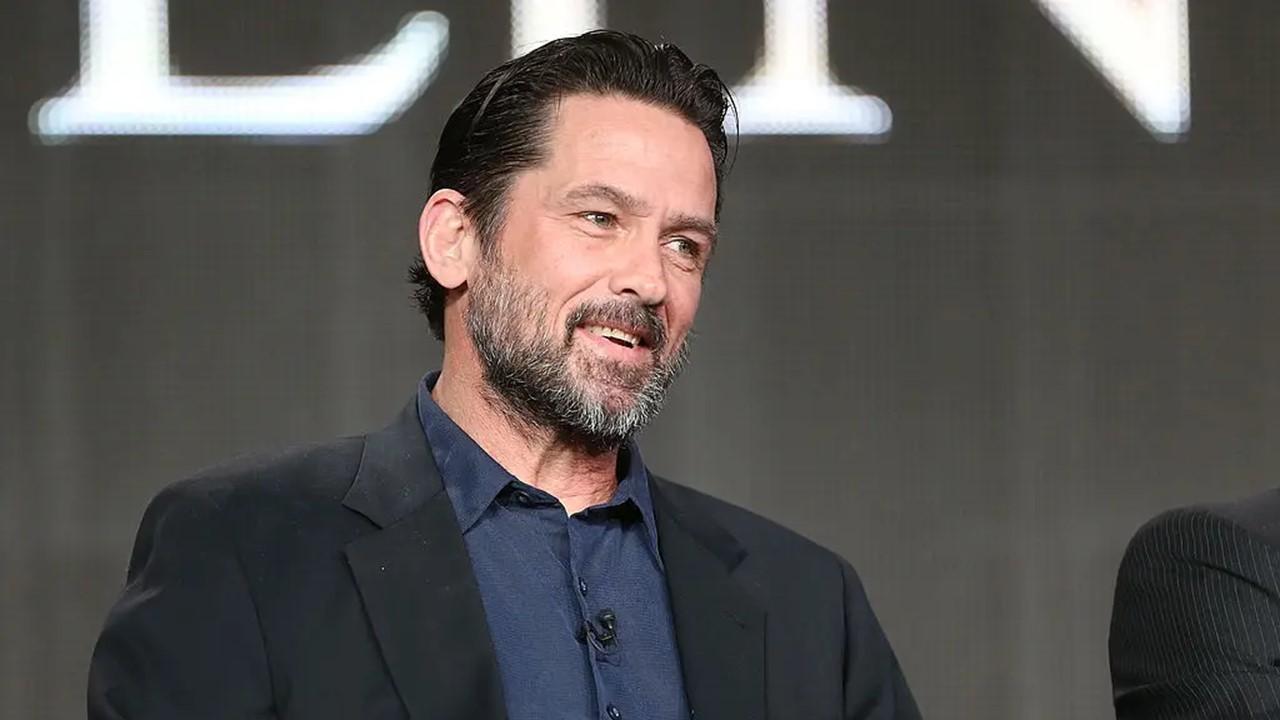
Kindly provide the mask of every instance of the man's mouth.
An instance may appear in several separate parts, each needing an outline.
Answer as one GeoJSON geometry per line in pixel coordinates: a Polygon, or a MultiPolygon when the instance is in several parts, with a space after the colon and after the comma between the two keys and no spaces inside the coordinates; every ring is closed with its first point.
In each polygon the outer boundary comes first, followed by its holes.
{"type": "Polygon", "coordinates": [[[634,361],[642,357],[661,352],[666,344],[666,329],[655,308],[615,301],[611,302],[588,302],[581,305],[572,312],[566,322],[566,345],[570,342],[573,333],[579,332],[592,336],[592,341],[600,345],[600,351],[608,353],[616,359],[634,361]]]}
{"type": "Polygon", "coordinates": [[[585,325],[584,329],[589,332],[604,338],[620,346],[628,348],[635,348],[645,345],[643,338],[633,333],[614,327],[599,325],[585,325]]]}

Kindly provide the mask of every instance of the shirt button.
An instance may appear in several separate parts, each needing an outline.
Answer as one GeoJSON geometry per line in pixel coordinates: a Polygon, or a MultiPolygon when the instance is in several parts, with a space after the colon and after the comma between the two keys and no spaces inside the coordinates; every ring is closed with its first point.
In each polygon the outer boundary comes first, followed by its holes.
{"type": "Polygon", "coordinates": [[[526,491],[518,490],[513,495],[515,499],[519,504],[527,506],[532,503],[532,498],[526,491]]]}
{"type": "Polygon", "coordinates": [[[609,704],[606,709],[608,715],[611,720],[619,720],[622,716],[620,711],[613,704],[609,704]]]}
{"type": "Polygon", "coordinates": [[[578,584],[578,588],[583,596],[587,595],[588,590],[588,586],[585,580],[579,577],[578,584]]]}

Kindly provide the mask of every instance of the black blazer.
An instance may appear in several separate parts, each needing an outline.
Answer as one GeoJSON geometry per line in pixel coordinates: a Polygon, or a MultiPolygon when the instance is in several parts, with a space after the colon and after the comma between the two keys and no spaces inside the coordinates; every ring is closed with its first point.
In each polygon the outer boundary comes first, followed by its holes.
{"type": "MultiPolygon", "coordinates": [[[[487,720],[506,717],[502,689],[479,592],[461,534],[411,402],[392,425],[377,433],[235,462],[169,487],[156,497],[145,513],[130,561],[127,586],[107,619],[91,663],[88,694],[89,718],[245,718],[487,720]]],[[[653,499],[688,697],[697,720],[731,720],[919,717],[911,695],[853,569],[839,557],[767,520],[679,485],[654,478],[653,499]]]]}
{"type": "Polygon", "coordinates": [[[1110,656],[1116,714],[1121,720],[1188,718],[1203,719],[1280,718],[1280,491],[1273,490],[1237,502],[1177,509],[1158,516],[1138,531],[1129,546],[1119,570],[1110,634],[1110,656]]]}

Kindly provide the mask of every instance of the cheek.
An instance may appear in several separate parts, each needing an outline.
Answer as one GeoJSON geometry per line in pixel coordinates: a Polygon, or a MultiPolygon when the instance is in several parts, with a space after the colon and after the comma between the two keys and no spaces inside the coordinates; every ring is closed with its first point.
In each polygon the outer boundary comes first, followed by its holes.
{"type": "Polygon", "coordinates": [[[548,305],[549,320],[556,329],[563,328],[570,314],[584,303],[607,295],[607,290],[600,287],[600,274],[594,264],[581,253],[567,253],[562,255],[553,253],[545,256],[550,262],[539,267],[539,281],[545,288],[548,305]]]}
{"type": "Polygon", "coordinates": [[[692,327],[699,306],[702,284],[700,275],[682,273],[682,276],[673,278],[668,282],[668,294],[667,305],[668,321],[671,331],[685,333],[692,327]]]}
{"type": "Polygon", "coordinates": [[[584,284],[594,271],[598,271],[601,261],[592,245],[573,235],[571,229],[559,222],[548,220],[537,226],[536,241],[528,248],[524,258],[525,262],[550,284],[566,288],[576,285],[584,284]]]}
{"type": "Polygon", "coordinates": [[[589,284],[592,264],[592,258],[579,247],[563,240],[564,230],[551,222],[532,224],[526,242],[522,243],[517,254],[513,254],[512,261],[532,282],[544,289],[552,302],[559,304],[581,292],[584,286],[589,284]]]}

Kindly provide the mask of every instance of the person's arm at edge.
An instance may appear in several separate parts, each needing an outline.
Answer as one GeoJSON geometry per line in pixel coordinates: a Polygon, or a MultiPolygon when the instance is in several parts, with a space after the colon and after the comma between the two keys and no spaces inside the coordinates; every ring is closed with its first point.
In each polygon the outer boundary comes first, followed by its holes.
{"type": "Polygon", "coordinates": [[[273,718],[271,683],[267,658],[256,610],[235,544],[223,524],[222,511],[199,482],[186,482],[165,489],[150,503],[141,522],[130,561],[126,587],[109,614],[95,648],[89,669],[88,720],[167,718],[273,718]]]}
{"type": "Polygon", "coordinates": [[[1206,509],[1189,508],[1163,513],[1139,530],[1129,544],[1119,570],[1109,640],[1115,708],[1119,720],[1242,718],[1280,713],[1280,669],[1274,664],[1280,657],[1280,599],[1277,595],[1277,550],[1234,523],[1206,509]]]}
{"type": "Polygon", "coordinates": [[[846,633],[844,667],[845,693],[843,715],[847,720],[915,720],[921,716],[893,651],[873,611],[856,571],[847,561],[840,560],[843,581],[846,633]]]}

